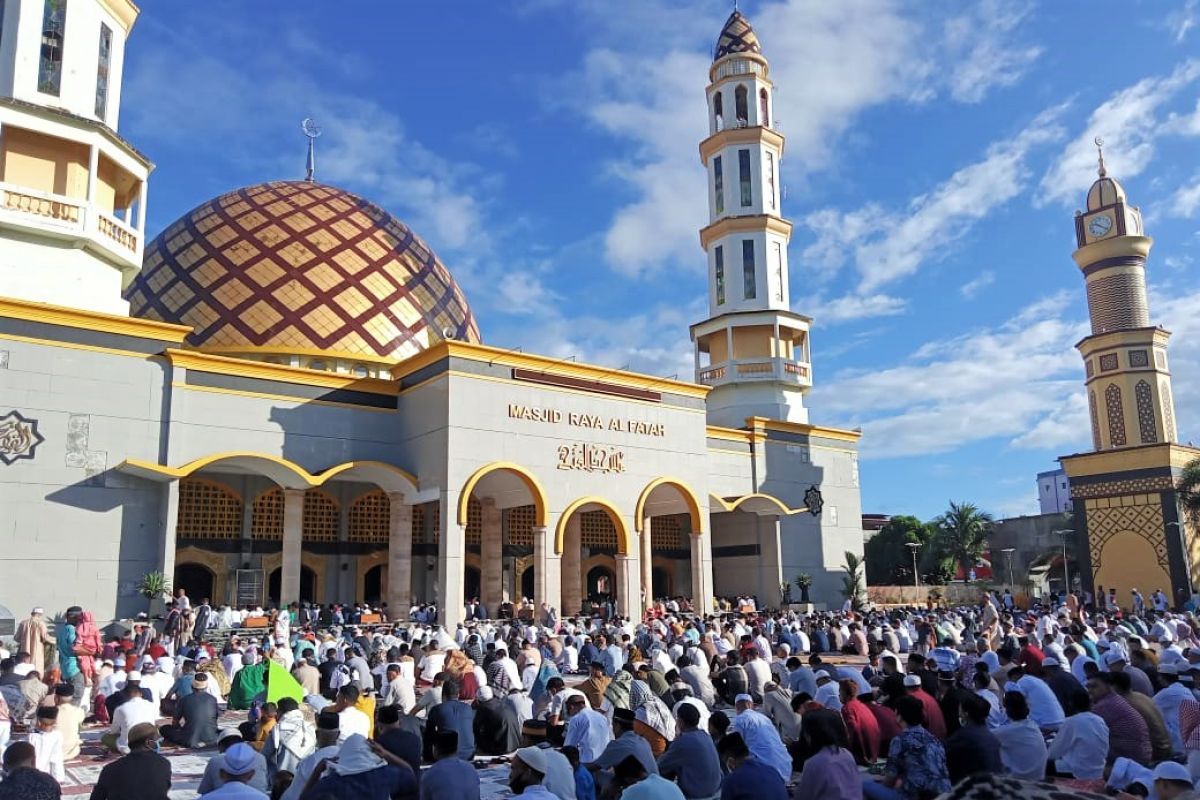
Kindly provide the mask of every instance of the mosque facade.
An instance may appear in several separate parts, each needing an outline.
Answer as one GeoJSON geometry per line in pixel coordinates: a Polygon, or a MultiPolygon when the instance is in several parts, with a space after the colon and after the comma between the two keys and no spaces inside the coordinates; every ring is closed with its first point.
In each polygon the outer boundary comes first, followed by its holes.
{"type": "Polygon", "coordinates": [[[668,379],[485,345],[467,299],[448,268],[413,230],[368,199],[312,180],[282,180],[238,188],[201,203],[148,242],[145,227],[150,161],[117,133],[124,45],[138,15],[130,0],[8,0],[0,24],[0,510],[0,604],[11,609],[83,605],[102,619],[126,618],[148,607],[136,587],[152,571],[214,603],[385,602],[393,609],[434,602],[451,625],[463,617],[465,599],[478,596],[489,611],[526,597],[572,614],[593,598],[611,598],[619,612],[637,616],[653,597],[681,596],[708,610],[714,596],[752,595],[773,606],[800,572],[813,576],[812,600],[838,605],[846,551],[862,555],[857,432],[812,424],[803,402],[812,381],[808,318],[790,311],[787,254],[791,225],[782,215],[779,174],[785,140],[776,128],[768,62],[748,21],[735,10],[720,33],[706,93],[711,127],[699,150],[708,178],[710,217],[699,238],[708,262],[709,318],[693,326],[695,380],[668,379]]]}

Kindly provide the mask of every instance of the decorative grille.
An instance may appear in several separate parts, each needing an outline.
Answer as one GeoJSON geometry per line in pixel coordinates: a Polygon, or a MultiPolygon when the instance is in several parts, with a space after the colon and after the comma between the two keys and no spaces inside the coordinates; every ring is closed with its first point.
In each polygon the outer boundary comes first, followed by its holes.
{"type": "Polygon", "coordinates": [[[186,478],[180,482],[176,536],[184,538],[211,539],[239,539],[241,534],[243,509],[243,501],[236,493],[221,484],[197,478],[186,478]]]}
{"type": "Polygon", "coordinates": [[[533,546],[533,536],[532,531],[536,518],[536,510],[534,505],[519,506],[504,510],[504,528],[507,544],[529,546],[533,546]]]}
{"type": "Polygon", "coordinates": [[[687,548],[682,528],[680,515],[666,515],[651,517],[651,550],[683,550],[687,548]]]}
{"type": "Polygon", "coordinates": [[[282,540],[283,532],[284,502],[284,495],[282,489],[275,487],[260,494],[253,500],[252,507],[251,535],[253,539],[268,540],[282,540]]]}
{"type": "Polygon", "coordinates": [[[348,512],[348,540],[352,542],[385,543],[389,542],[390,500],[384,491],[377,489],[361,495],[352,502],[348,512]]]}
{"type": "Polygon", "coordinates": [[[318,489],[311,489],[305,492],[302,529],[304,541],[323,542],[336,542],[338,538],[339,506],[336,500],[328,493],[318,489]]]}
{"type": "Polygon", "coordinates": [[[612,521],[605,511],[598,510],[594,511],[582,512],[580,521],[581,537],[581,545],[593,549],[611,550],[615,551],[618,546],[616,529],[612,521]]]}
{"type": "Polygon", "coordinates": [[[469,545],[481,545],[482,515],[482,505],[480,501],[473,497],[468,499],[468,507],[467,524],[465,532],[465,543],[469,545]]]}

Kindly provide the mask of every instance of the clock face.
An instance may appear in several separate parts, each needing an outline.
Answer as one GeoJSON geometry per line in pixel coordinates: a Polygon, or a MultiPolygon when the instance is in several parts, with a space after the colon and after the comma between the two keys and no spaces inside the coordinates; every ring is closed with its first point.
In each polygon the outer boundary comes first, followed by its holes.
{"type": "Polygon", "coordinates": [[[1107,234],[1112,227],[1112,220],[1109,216],[1101,215],[1091,219],[1088,224],[1088,229],[1092,236],[1097,237],[1101,237],[1107,234]]]}

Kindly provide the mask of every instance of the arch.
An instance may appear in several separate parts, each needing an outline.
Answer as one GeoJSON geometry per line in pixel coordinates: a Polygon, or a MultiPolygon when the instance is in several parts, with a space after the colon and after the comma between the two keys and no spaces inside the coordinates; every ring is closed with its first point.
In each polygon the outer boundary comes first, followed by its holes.
{"type": "Polygon", "coordinates": [[[1132,588],[1139,587],[1144,593],[1163,586],[1171,588],[1170,572],[1161,563],[1154,544],[1144,536],[1132,530],[1120,530],[1103,542],[1096,560],[1097,566],[1094,577],[1095,585],[1117,588],[1119,598],[1128,598],[1132,588]]]}
{"type": "Polygon", "coordinates": [[[457,524],[462,525],[467,524],[469,499],[480,481],[493,472],[504,471],[510,472],[523,483],[532,497],[535,513],[536,525],[547,526],[547,504],[545,490],[535,476],[527,469],[513,462],[493,462],[476,470],[468,479],[464,485],[459,498],[457,524]]]}
{"type": "Polygon", "coordinates": [[[617,534],[617,554],[628,555],[636,549],[633,534],[629,529],[616,506],[606,499],[598,496],[587,496],[576,500],[561,512],[556,529],[555,540],[555,553],[562,554],[564,545],[567,523],[572,515],[589,505],[595,505],[607,515],[613,524],[617,534]]]}
{"type": "MultiPolygon", "coordinates": [[[[301,555],[302,576],[305,569],[312,574],[313,582],[312,586],[313,600],[320,603],[326,602],[325,587],[326,568],[330,558],[304,550],[301,555]]],[[[261,568],[269,580],[274,570],[281,570],[283,558],[281,550],[272,553],[264,554],[261,563],[261,568]]],[[[338,598],[339,602],[344,598],[338,598]]]]}
{"type": "Polygon", "coordinates": [[[735,89],[735,119],[738,127],[743,127],[749,125],[748,98],[748,88],[744,85],[738,85],[735,89]]]}
{"type": "MultiPolygon", "coordinates": [[[[300,580],[299,601],[304,602],[320,602],[317,598],[317,587],[319,583],[316,573],[308,565],[301,565],[300,580]]],[[[267,596],[269,601],[277,605],[281,605],[281,594],[282,566],[270,571],[267,582],[267,596]]]]}
{"type": "MultiPolygon", "coordinates": [[[[226,587],[231,571],[225,555],[193,546],[177,547],[175,558],[177,564],[194,564],[201,565],[212,573],[213,577],[212,593],[209,597],[213,604],[218,604],[228,601],[226,587]]],[[[193,601],[197,602],[203,597],[196,597],[193,601]]]]}
{"type": "Polygon", "coordinates": [[[703,532],[703,524],[704,516],[701,512],[699,500],[694,490],[686,483],[679,479],[671,477],[660,477],[650,482],[643,490],[636,503],[634,520],[636,532],[641,533],[643,529],[644,510],[651,494],[660,487],[671,486],[679,492],[686,506],[690,518],[692,534],[700,536],[703,532]]]}
{"type": "Polygon", "coordinates": [[[381,601],[386,602],[388,598],[387,591],[389,574],[388,563],[388,552],[384,550],[378,550],[359,556],[356,560],[356,573],[355,594],[356,600],[367,602],[368,576],[376,569],[381,570],[377,588],[381,593],[378,598],[381,601]]]}
{"type": "Polygon", "coordinates": [[[176,561],[172,583],[172,591],[183,588],[194,603],[198,604],[205,598],[212,600],[216,587],[216,574],[208,565],[192,561],[182,562],[176,561]]]}
{"type": "Polygon", "coordinates": [[[770,123],[769,108],[769,99],[767,90],[764,88],[759,91],[759,125],[763,127],[771,127],[770,123]]]}
{"type": "Polygon", "coordinates": [[[335,478],[375,484],[385,492],[399,492],[411,496],[418,492],[418,482],[416,476],[401,468],[384,462],[369,460],[343,462],[314,476],[315,481],[314,486],[319,486],[335,478]]]}
{"type": "Polygon", "coordinates": [[[293,461],[279,456],[249,451],[227,451],[198,458],[179,467],[171,467],[139,459],[127,459],[117,466],[118,470],[153,480],[168,480],[185,478],[198,471],[218,465],[232,468],[236,471],[262,475],[283,488],[306,489],[319,486],[337,477],[376,484],[386,491],[398,491],[413,494],[417,493],[417,479],[409,472],[393,465],[373,460],[351,461],[336,465],[318,473],[312,473],[293,461]]]}
{"type": "Polygon", "coordinates": [[[710,500],[728,513],[739,509],[761,515],[773,515],[777,514],[792,515],[808,511],[807,506],[791,508],[775,497],[764,493],[752,493],[728,500],[710,493],[710,500]]]}

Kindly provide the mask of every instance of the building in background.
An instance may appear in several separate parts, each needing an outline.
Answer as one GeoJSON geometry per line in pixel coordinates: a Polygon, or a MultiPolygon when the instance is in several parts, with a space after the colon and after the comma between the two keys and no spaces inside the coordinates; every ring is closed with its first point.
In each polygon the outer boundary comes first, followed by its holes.
{"type": "Polygon", "coordinates": [[[1056,470],[1038,473],[1036,481],[1038,486],[1038,497],[1041,514],[1048,514],[1068,512],[1072,509],[1069,481],[1064,470],[1060,468],[1056,470]]]}

